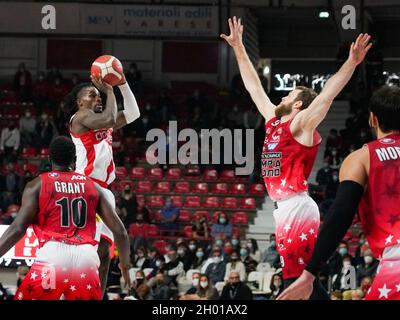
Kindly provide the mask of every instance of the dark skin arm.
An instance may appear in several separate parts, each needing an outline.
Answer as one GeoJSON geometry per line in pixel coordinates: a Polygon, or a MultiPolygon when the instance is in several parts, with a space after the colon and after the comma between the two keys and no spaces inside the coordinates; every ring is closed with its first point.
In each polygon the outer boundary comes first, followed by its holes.
{"type": "Polygon", "coordinates": [[[116,213],[112,206],[107,200],[103,193],[104,191],[95,183],[98,193],[99,197],[99,201],[97,211],[103,221],[109,229],[113,232],[114,238],[115,243],[119,253],[120,263],[119,267],[120,267],[123,276],[127,287],[130,288],[131,282],[129,274],[130,262],[130,245],[128,235],[126,230],[122,222],[116,213]]]}
{"type": "Polygon", "coordinates": [[[7,252],[23,237],[25,233],[27,228],[34,222],[37,216],[38,211],[38,207],[39,197],[41,186],[41,178],[37,176],[37,178],[29,182],[26,186],[23,193],[22,199],[22,203],[18,214],[15,220],[5,232],[0,239],[0,258],[7,252]]]}

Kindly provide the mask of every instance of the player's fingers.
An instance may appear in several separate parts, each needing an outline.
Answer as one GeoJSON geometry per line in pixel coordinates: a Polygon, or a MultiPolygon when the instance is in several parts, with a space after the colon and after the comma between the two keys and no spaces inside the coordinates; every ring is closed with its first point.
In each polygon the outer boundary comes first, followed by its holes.
{"type": "Polygon", "coordinates": [[[233,18],[233,24],[236,29],[237,26],[237,18],[235,15],[233,18]]]}
{"type": "Polygon", "coordinates": [[[352,42],[350,47],[350,51],[353,51],[354,47],[354,42],[352,42]]]}
{"type": "Polygon", "coordinates": [[[362,32],[357,38],[355,42],[356,45],[360,42],[363,36],[362,32]]]}
{"type": "Polygon", "coordinates": [[[243,33],[243,25],[241,25],[239,31],[241,33],[243,33]]]}
{"type": "Polygon", "coordinates": [[[228,23],[230,30],[231,35],[233,31],[233,25],[232,20],[230,17],[228,20],[228,23]]]}
{"type": "Polygon", "coordinates": [[[365,49],[366,52],[368,52],[368,50],[372,47],[372,43],[370,43],[365,49]]]}
{"type": "Polygon", "coordinates": [[[228,37],[226,34],[220,34],[220,37],[226,40],[228,37]]]}
{"type": "Polygon", "coordinates": [[[369,36],[368,34],[367,37],[366,36],[363,42],[363,45],[366,46],[370,40],[371,38],[370,34],[369,36]]]}

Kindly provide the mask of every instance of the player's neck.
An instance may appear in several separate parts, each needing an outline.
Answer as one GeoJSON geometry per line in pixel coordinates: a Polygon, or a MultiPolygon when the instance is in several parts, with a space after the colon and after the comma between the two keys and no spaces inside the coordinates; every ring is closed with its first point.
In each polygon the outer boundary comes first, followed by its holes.
{"type": "Polygon", "coordinates": [[[377,131],[377,139],[381,139],[387,136],[394,134],[398,134],[400,132],[398,131],[392,131],[385,133],[380,130],[380,128],[378,128],[377,131]]]}
{"type": "Polygon", "coordinates": [[[70,172],[72,172],[73,171],[71,167],[60,166],[54,165],[52,167],[52,171],[70,172]]]}
{"type": "Polygon", "coordinates": [[[296,115],[291,114],[283,116],[281,118],[281,123],[286,123],[284,122],[291,121],[294,117],[296,115]]]}

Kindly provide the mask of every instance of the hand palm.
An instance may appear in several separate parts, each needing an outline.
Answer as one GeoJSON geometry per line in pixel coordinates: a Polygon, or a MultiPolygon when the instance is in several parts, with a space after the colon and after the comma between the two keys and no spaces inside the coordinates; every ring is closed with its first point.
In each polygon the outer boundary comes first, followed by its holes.
{"type": "Polygon", "coordinates": [[[371,47],[373,43],[369,43],[369,41],[371,37],[367,34],[360,34],[356,40],[356,42],[351,44],[350,52],[349,55],[349,59],[355,63],[356,64],[357,64],[361,63],[364,59],[368,51],[371,47]]]}
{"type": "Polygon", "coordinates": [[[236,19],[235,15],[232,20],[230,17],[228,20],[228,22],[230,30],[230,35],[228,36],[225,34],[221,34],[220,37],[227,41],[229,45],[233,47],[241,45],[242,43],[243,26],[241,23],[241,19],[236,19]]]}

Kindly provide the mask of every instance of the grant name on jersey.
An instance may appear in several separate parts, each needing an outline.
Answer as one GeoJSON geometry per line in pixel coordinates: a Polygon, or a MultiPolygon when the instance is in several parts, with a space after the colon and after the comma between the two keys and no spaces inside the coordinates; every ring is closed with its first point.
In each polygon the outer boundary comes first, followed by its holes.
{"type": "Polygon", "coordinates": [[[83,182],[65,182],[55,181],[54,183],[55,191],[57,192],[71,194],[80,194],[85,193],[85,183],[83,182]]]}

